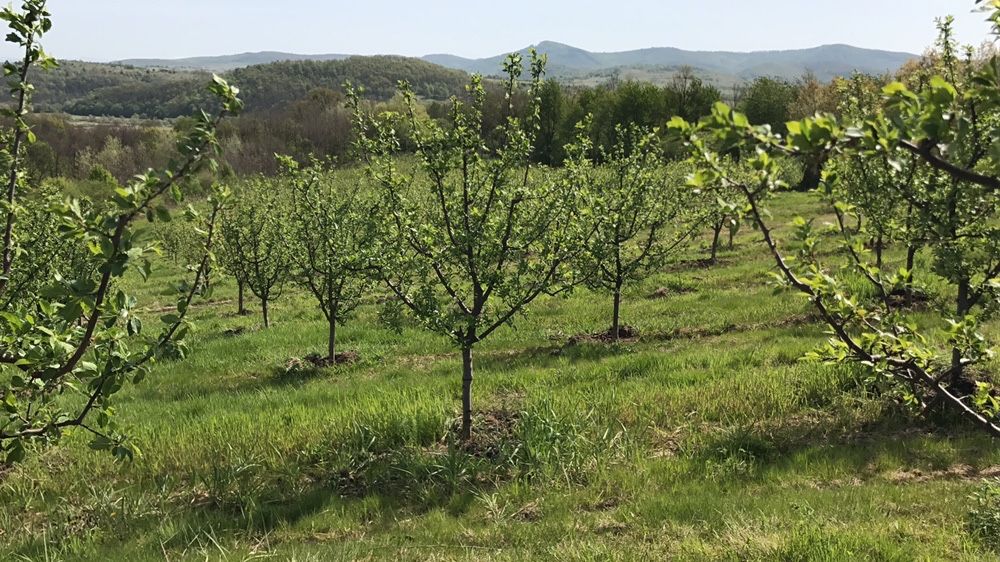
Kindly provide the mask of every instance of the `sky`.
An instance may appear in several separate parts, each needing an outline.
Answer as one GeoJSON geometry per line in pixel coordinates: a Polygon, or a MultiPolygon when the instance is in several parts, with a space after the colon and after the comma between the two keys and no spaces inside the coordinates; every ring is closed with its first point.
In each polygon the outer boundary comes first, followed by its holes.
{"type": "MultiPolygon", "coordinates": [[[[989,32],[982,13],[973,13],[973,0],[586,0],[510,0],[491,2],[476,0],[352,0],[48,0],[55,26],[43,43],[56,58],[107,61],[131,58],[177,58],[270,50],[306,54],[397,54],[415,56],[442,52],[472,58],[498,55],[549,39],[593,51],[615,51],[662,46],[696,50],[752,51],[804,48],[833,43],[845,43],[861,47],[920,53],[935,40],[934,17],[955,15],[957,36],[963,43],[980,44],[989,32]]],[[[0,53],[7,58],[16,51],[5,44],[0,53]]]]}

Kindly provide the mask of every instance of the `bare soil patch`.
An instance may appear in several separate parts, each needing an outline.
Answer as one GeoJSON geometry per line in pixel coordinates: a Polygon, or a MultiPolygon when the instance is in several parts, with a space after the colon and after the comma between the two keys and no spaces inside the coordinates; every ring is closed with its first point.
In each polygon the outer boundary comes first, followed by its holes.
{"type": "Polygon", "coordinates": [[[694,292],[693,288],[685,286],[677,286],[671,287],[665,286],[659,288],[649,295],[648,298],[655,300],[669,298],[669,297],[694,292]]]}
{"type": "Polygon", "coordinates": [[[964,464],[955,464],[945,469],[927,471],[919,469],[906,469],[894,471],[886,475],[889,481],[897,483],[916,483],[934,480],[977,480],[1000,476],[1000,466],[990,466],[982,468],[977,468],[964,464]]]}
{"type": "MultiPolygon", "coordinates": [[[[586,343],[611,343],[615,341],[614,332],[613,327],[605,331],[587,334],[580,334],[570,337],[566,346],[571,346],[586,343]]],[[[629,325],[621,325],[618,329],[618,342],[633,342],[640,339],[640,334],[638,329],[629,325]]]]}

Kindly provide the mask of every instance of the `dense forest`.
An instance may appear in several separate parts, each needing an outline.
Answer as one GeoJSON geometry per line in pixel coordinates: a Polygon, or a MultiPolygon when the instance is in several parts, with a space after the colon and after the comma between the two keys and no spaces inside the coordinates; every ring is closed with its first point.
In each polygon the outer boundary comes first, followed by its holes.
{"type": "MultiPolygon", "coordinates": [[[[248,88],[246,113],[220,126],[228,169],[239,175],[276,172],[273,154],[282,152],[303,160],[311,155],[351,161],[353,136],[342,87],[347,82],[363,87],[367,101],[380,111],[403,112],[402,100],[392,94],[396,85],[390,77],[402,77],[414,85],[423,118],[445,123],[452,119],[446,97],[468,98],[463,86],[465,75],[413,59],[357,57],[343,61],[321,62],[303,61],[255,66],[233,71],[234,79],[248,88]]],[[[660,126],[675,114],[692,120],[707,114],[717,100],[737,104],[755,123],[770,124],[780,131],[786,121],[822,111],[835,111],[837,82],[822,83],[809,74],[796,81],[764,77],[726,93],[705,82],[692,69],[683,69],[665,86],[633,81],[612,81],[596,87],[568,86],[554,80],[546,80],[540,92],[539,138],[532,157],[539,163],[557,166],[566,158],[564,146],[575,137],[577,123],[590,114],[590,135],[597,148],[610,148],[617,139],[616,127],[623,125],[660,126]]],[[[86,180],[97,165],[122,181],[150,166],[165,162],[171,148],[170,131],[183,131],[185,118],[166,121],[86,119],[51,113],[35,118],[41,131],[58,135],[41,134],[43,141],[31,147],[28,157],[36,179],[61,176],[86,180]]],[[[84,68],[70,63],[55,71],[40,75],[40,105],[51,110],[61,107],[68,113],[115,115],[114,104],[126,108],[120,114],[157,116],[185,115],[208,100],[197,85],[208,78],[200,74],[97,66],[99,72],[66,80],[84,68]],[[83,76],[97,84],[106,83],[84,99],[74,99],[65,92],[84,91],[83,76]],[[148,103],[150,112],[135,111],[148,103]]],[[[485,81],[485,94],[495,102],[486,106],[485,127],[494,127],[505,118],[499,99],[505,95],[500,81],[485,81]]],[[[515,111],[523,112],[526,100],[523,96],[513,99],[515,111]]],[[[404,146],[411,146],[403,130],[404,146]]]]}

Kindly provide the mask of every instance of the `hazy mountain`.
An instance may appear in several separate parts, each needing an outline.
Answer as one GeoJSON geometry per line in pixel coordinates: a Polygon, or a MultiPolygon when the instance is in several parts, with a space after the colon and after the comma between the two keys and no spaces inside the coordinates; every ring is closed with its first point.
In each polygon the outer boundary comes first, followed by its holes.
{"type": "Polygon", "coordinates": [[[303,55],[299,54],[265,51],[267,52],[245,53],[233,55],[196,57],[176,59],[130,59],[114,62],[118,64],[144,68],[189,69],[222,72],[255,65],[291,61],[333,61],[346,59],[352,55],[339,54],[303,55]]]}
{"type": "MultiPolygon", "coordinates": [[[[609,72],[614,71],[624,76],[644,76],[656,82],[681,67],[688,66],[704,77],[717,84],[733,84],[764,75],[792,79],[810,71],[823,81],[857,71],[874,74],[892,72],[917,55],[906,53],[861,48],[839,44],[806,49],[750,52],[690,51],[667,47],[615,52],[592,52],[557,42],[543,41],[535,47],[549,57],[547,70],[550,77],[586,82],[590,79],[606,78],[609,72]]],[[[213,56],[176,59],[128,59],[117,63],[142,68],[180,69],[225,72],[244,67],[286,61],[334,61],[349,58],[346,54],[303,55],[279,52],[259,52],[225,56],[213,56]]],[[[479,59],[471,59],[449,54],[434,54],[421,57],[426,61],[449,68],[488,75],[499,74],[506,53],[479,59]]],[[[519,51],[526,55],[528,48],[519,51]]]]}
{"type": "MultiPolygon", "coordinates": [[[[811,72],[823,81],[855,71],[878,74],[894,71],[918,55],[906,53],[859,48],[846,45],[827,45],[808,49],[752,52],[690,51],[674,48],[651,48],[629,51],[604,53],[588,51],[560,43],[545,41],[536,46],[539,52],[547,54],[549,58],[548,71],[551,77],[578,77],[587,74],[625,68],[673,68],[689,66],[703,73],[728,77],[735,81],[747,80],[764,75],[791,79],[799,77],[806,72],[811,72]]],[[[443,54],[425,56],[425,60],[447,67],[490,75],[498,72],[506,54],[480,59],[470,59],[443,54]]],[[[519,51],[526,55],[528,48],[519,51]]]]}

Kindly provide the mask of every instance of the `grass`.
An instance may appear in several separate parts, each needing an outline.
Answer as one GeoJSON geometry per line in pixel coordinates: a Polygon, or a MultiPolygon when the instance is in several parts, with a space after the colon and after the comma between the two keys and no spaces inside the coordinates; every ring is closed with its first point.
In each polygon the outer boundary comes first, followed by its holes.
{"type": "MultiPolygon", "coordinates": [[[[0,476],[0,560],[383,560],[633,560],[638,558],[700,560],[980,560],[995,556],[970,535],[964,520],[982,478],[999,473],[1000,454],[991,440],[965,427],[912,420],[890,401],[868,395],[862,372],[799,361],[825,337],[804,300],[769,286],[770,262],[754,231],[745,231],[716,267],[698,265],[702,247],[628,292],[622,314],[643,336],[616,348],[599,343],[566,344],[571,335],[599,331],[609,324],[610,297],[583,292],[539,302],[512,328],[499,331],[477,350],[476,439],[467,451],[449,438],[460,404],[460,358],[446,340],[411,326],[398,333],[379,326],[373,306],[341,330],[341,348],[359,352],[359,363],[326,370],[285,374],[287,360],[324,349],[325,324],[307,296],[292,292],[275,304],[273,329],[257,330],[258,318],[235,316],[234,287],[224,284],[195,312],[198,328],[188,360],[158,366],[144,382],[121,393],[119,416],[144,453],[126,465],[87,449],[85,435],[77,434],[0,476]],[[663,286],[666,298],[651,298],[663,286]]],[[[164,265],[149,284],[136,286],[150,312],[170,302],[161,288],[178,274],[164,265]]],[[[788,194],[775,201],[776,223],[819,208],[809,195],[788,194]]]]}

